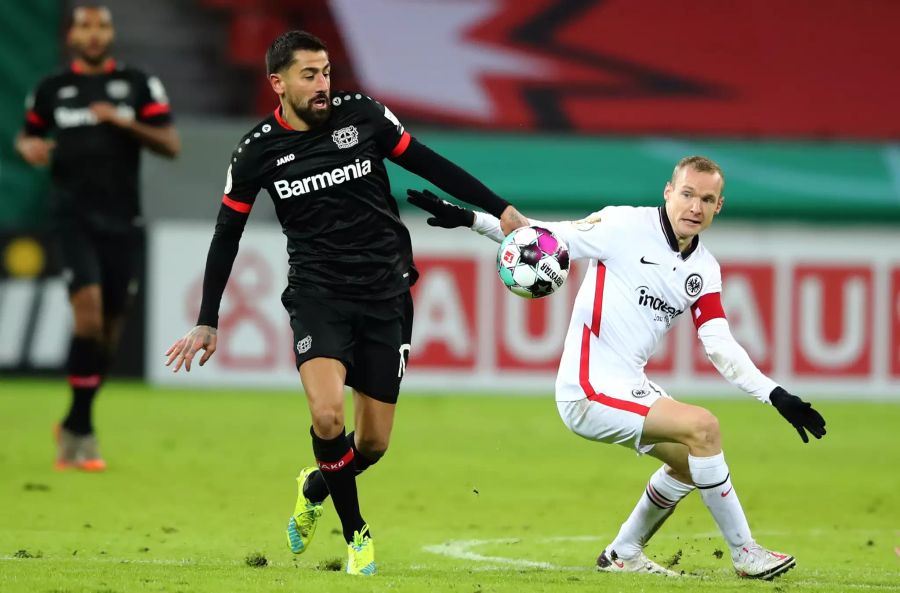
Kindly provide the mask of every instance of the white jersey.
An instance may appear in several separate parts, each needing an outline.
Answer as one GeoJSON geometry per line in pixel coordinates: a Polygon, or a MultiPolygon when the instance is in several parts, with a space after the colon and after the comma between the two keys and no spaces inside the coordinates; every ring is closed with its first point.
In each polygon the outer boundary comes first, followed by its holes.
{"type": "MultiPolygon", "coordinates": [[[[677,318],[684,314],[691,316],[712,362],[726,378],[764,402],[776,384],[758,371],[744,351],[731,337],[721,302],[721,274],[718,262],[696,237],[684,252],[679,251],[676,237],[663,207],[609,206],[580,221],[562,222],[531,221],[552,230],[569,246],[570,259],[592,259],[576,298],[561,360],[556,385],[556,400],[564,402],[630,392],[634,386],[646,384],[645,365],[677,318]]],[[[495,218],[478,213],[473,229],[498,240],[499,226],[495,218]]]]}
{"type": "MultiPolygon", "coordinates": [[[[585,390],[616,392],[621,384],[634,385],[643,379],[645,365],[677,318],[687,312],[705,295],[721,293],[721,275],[718,262],[697,238],[685,254],[679,252],[676,239],[662,208],[607,207],[584,221],[573,223],[543,223],[568,244],[572,259],[590,258],[592,261],[576,298],[558,374],[556,394],[558,402],[585,398],[585,390]]],[[[705,316],[725,317],[721,305],[705,316]]]]}

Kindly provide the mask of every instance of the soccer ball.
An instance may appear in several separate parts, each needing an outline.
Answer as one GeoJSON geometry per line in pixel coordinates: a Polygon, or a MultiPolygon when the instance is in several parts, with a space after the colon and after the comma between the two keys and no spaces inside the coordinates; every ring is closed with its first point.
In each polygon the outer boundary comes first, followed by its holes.
{"type": "Polygon", "coordinates": [[[514,230],[501,242],[497,257],[498,273],[505,286],[516,295],[526,298],[540,298],[550,295],[562,286],[566,279],[569,268],[569,255],[567,246],[548,229],[536,226],[525,226],[514,230]]]}

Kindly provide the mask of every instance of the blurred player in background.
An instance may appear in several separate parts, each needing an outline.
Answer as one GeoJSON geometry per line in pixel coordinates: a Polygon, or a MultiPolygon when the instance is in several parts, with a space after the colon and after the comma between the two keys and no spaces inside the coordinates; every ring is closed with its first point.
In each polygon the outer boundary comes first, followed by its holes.
{"type": "Polygon", "coordinates": [[[206,350],[198,364],[203,365],[216,350],[218,310],[247,218],[260,188],[268,191],[286,236],[290,267],[282,302],[290,315],[296,362],[310,409],[312,446],[318,467],[306,467],[298,476],[299,496],[287,530],[288,545],[295,554],[304,552],[312,539],[324,500],[330,493],[348,545],[348,574],[371,575],[376,571],[372,533],[361,514],[355,476],[378,461],[387,451],[401,382],[409,355],[413,313],[410,287],[416,279],[409,234],[398,215],[384,162],[387,158],[453,194],[496,215],[507,230],[526,223],[516,210],[470,175],[412,138],[389,109],[359,92],[330,93],[330,62],[324,42],[306,32],[290,31],[274,41],[266,55],[267,73],[280,105],[242,139],[231,155],[223,198],[205,269],[202,303],[196,327],[167,350],[167,364],[189,371],[195,353],[206,350]],[[355,432],[345,433],[344,385],[353,388],[355,432]]]}
{"type": "Polygon", "coordinates": [[[109,53],[115,35],[110,11],[101,5],[75,7],[67,40],[74,58],[66,70],[43,79],[29,98],[24,128],[17,137],[15,147],[24,160],[34,166],[50,165],[53,191],[51,206],[53,235],[58,242],[74,316],[74,330],[67,367],[73,397],[68,413],[57,428],[57,469],[77,468],[88,471],[101,471],[107,467],[99,452],[92,422],[92,406],[116,347],[131,297],[136,292],[143,245],[143,227],[138,190],[140,153],[142,146],[172,159],[179,153],[180,144],[163,86],[158,79],[131,67],[116,63],[109,53]]]}
{"type": "MultiPolygon", "coordinates": [[[[644,494],[614,540],[597,558],[598,570],[677,575],[649,559],[642,550],[682,498],[697,488],[729,546],[736,573],[745,578],[772,579],[796,565],[793,556],[767,550],[754,541],[722,452],[718,420],[704,408],[677,402],[644,375],[645,365],[677,317],[688,310],[710,361],[726,379],[764,403],[772,404],[808,443],[807,431],[820,439],[825,433],[825,421],[814,408],[761,373],[730,332],[721,301],[721,276],[719,264],[698,238],[724,206],[724,176],[719,166],[704,156],[681,159],[664,190],[664,207],[607,207],[581,221],[552,223],[531,221],[554,232],[568,245],[571,258],[592,260],[576,299],[557,376],[556,397],[559,412],[568,429],[587,439],[623,445],[662,460],[665,464],[651,477],[644,494]]],[[[409,202],[432,213],[429,224],[446,228],[469,227],[499,243],[505,237],[496,218],[452,205],[427,192],[410,191],[409,202]]]]}

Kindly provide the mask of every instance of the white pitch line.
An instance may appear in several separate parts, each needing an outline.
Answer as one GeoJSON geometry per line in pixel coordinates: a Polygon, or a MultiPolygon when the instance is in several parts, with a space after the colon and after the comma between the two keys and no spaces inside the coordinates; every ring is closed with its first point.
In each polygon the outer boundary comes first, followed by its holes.
{"type": "Polygon", "coordinates": [[[499,539],[487,539],[457,540],[446,542],[441,544],[424,546],[423,550],[432,553],[458,559],[496,564],[509,565],[524,568],[535,568],[555,570],[564,570],[564,567],[545,562],[495,556],[487,556],[473,552],[469,549],[479,546],[494,544],[512,544],[519,543],[522,539],[514,538],[501,538],[499,539]]]}

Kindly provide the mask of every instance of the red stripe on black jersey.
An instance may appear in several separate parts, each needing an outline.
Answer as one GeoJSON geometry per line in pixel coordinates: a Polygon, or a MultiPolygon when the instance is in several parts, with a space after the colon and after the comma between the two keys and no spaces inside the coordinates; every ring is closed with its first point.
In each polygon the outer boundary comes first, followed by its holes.
{"type": "MultiPolygon", "coordinates": [[[[103,65],[103,73],[110,73],[114,71],[116,67],[116,63],[114,59],[110,58],[107,58],[103,65]]],[[[77,60],[73,60],[70,65],[72,73],[80,74],[84,74],[84,69],[81,63],[77,60]]]]}
{"type": "Polygon", "coordinates": [[[247,203],[234,200],[223,194],[223,204],[238,212],[248,214],[251,210],[252,204],[247,203]]]}
{"type": "Polygon", "coordinates": [[[709,293],[702,296],[691,306],[692,316],[695,326],[698,329],[709,320],[719,318],[726,318],[726,316],[721,301],[721,293],[709,293]]]}
{"type": "Polygon", "coordinates": [[[34,126],[42,128],[46,128],[47,124],[37,113],[30,109],[26,114],[26,121],[30,124],[34,126]]]}
{"type": "Polygon", "coordinates": [[[404,153],[409,145],[411,140],[411,137],[409,133],[404,131],[401,137],[396,145],[390,153],[390,157],[394,158],[398,157],[404,153]]]}
{"type": "Polygon", "coordinates": [[[281,111],[281,105],[274,110],[274,116],[279,125],[283,128],[288,130],[295,131],[286,121],[282,116],[281,111]]]}
{"type": "Polygon", "coordinates": [[[170,106],[165,103],[154,102],[146,105],[141,109],[140,116],[143,118],[147,118],[162,114],[166,114],[170,112],[170,106]]]}

